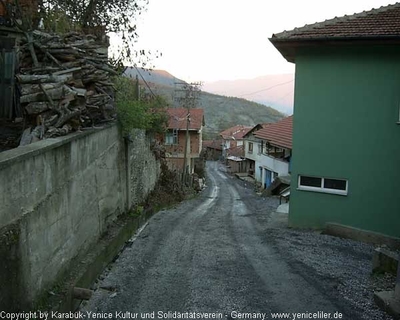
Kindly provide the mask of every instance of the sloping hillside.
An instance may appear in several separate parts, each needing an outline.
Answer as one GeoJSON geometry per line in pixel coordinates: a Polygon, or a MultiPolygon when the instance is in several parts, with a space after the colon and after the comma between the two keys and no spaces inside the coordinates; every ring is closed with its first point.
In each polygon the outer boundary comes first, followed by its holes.
{"type": "MultiPolygon", "coordinates": [[[[283,114],[272,108],[255,102],[249,101],[245,99],[218,95],[202,91],[200,95],[198,106],[196,106],[204,109],[205,119],[206,125],[204,129],[205,138],[210,139],[216,137],[220,131],[234,125],[241,124],[251,126],[258,123],[275,122],[283,118],[283,114]]],[[[140,74],[139,79],[144,78],[153,92],[166,98],[171,107],[174,105],[174,84],[181,81],[167,72],[162,70],[145,71],[139,70],[140,74]]],[[[128,68],[124,73],[131,78],[136,78],[137,70],[133,68],[128,68]]],[[[142,80],[143,90],[148,90],[142,80]]]]}
{"type": "Polygon", "coordinates": [[[200,100],[200,105],[205,111],[206,126],[205,131],[207,137],[211,138],[216,135],[221,131],[234,125],[241,124],[251,126],[258,124],[256,123],[275,122],[284,117],[282,113],[272,108],[253,102],[243,99],[232,97],[228,97],[202,92],[200,100]]]}
{"type": "Polygon", "coordinates": [[[279,74],[277,75],[268,75],[259,77],[252,79],[245,79],[230,81],[226,81],[206,82],[203,87],[203,90],[216,94],[220,94],[230,96],[242,97],[249,100],[268,105],[276,109],[289,115],[293,113],[294,87],[294,74],[279,74]]]}

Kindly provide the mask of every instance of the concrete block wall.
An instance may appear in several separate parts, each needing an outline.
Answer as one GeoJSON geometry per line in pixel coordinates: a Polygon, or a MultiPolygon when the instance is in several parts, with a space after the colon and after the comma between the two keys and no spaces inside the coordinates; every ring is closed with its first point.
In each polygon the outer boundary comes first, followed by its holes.
{"type": "Polygon", "coordinates": [[[0,154],[0,259],[5,262],[0,269],[0,310],[12,311],[26,308],[45,290],[52,286],[67,269],[72,259],[89,248],[118,216],[134,205],[144,201],[148,193],[154,188],[160,173],[160,165],[150,149],[150,141],[146,134],[139,130],[132,133],[132,143],[126,143],[115,124],[105,129],[46,140],[5,152],[0,154]]]}

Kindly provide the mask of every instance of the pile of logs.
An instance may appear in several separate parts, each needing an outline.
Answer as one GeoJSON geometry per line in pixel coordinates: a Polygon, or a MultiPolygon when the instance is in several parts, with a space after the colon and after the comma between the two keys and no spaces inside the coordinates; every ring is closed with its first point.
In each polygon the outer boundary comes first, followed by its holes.
{"type": "Polygon", "coordinates": [[[60,35],[49,34],[39,31],[35,31],[26,36],[26,41],[21,48],[20,61],[20,72],[17,76],[17,80],[20,96],[19,100],[22,108],[31,127],[24,131],[20,145],[24,145],[40,139],[63,135],[114,120],[116,116],[113,101],[113,86],[109,76],[118,74],[108,62],[107,49],[105,44],[97,42],[94,36],[75,33],[60,35]]]}

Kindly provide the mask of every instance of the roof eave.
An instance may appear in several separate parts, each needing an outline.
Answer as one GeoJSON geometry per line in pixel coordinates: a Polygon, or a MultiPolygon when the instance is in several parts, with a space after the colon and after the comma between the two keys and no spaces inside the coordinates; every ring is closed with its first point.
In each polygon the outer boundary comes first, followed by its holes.
{"type": "Polygon", "coordinates": [[[274,37],[268,39],[288,62],[295,63],[296,53],[299,48],[327,46],[338,46],[361,45],[400,45],[400,35],[393,36],[377,36],[361,37],[357,36],[351,37],[332,37],[310,38],[282,38],[274,37]]]}

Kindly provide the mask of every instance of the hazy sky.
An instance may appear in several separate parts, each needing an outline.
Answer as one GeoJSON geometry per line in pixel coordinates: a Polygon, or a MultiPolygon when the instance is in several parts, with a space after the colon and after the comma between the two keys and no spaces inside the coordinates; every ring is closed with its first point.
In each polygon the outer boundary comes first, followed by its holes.
{"type": "Polygon", "coordinates": [[[269,74],[294,73],[294,65],[286,61],[268,40],[272,34],[340,16],[352,14],[395,3],[396,0],[337,0],[331,1],[313,0],[201,0],[151,0],[147,10],[139,20],[138,27],[139,39],[137,47],[161,51],[163,56],[153,61],[156,69],[165,69],[177,77],[187,81],[207,81],[245,79],[269,74]]]}

